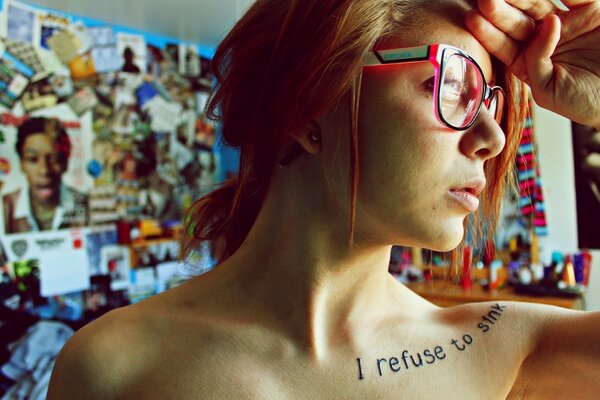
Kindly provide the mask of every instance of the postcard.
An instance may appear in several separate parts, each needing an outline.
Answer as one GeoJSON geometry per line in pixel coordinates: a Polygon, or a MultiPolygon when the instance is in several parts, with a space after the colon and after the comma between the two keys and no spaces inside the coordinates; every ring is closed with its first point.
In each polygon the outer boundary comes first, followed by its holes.
{"type": "Polygon", "coordinates": [[[33,43],[34,39],[34,33],[36,17],[35,12],[27,8],[23,7],[17,3],[9,2],[7,5],[7,38],[23,42],[33,43]]]}
{"type": "Polygon", "coordinates": [[[79,249],[63,250],[57,251],[45,250],[39,257],[41,291],[42,296],[46,297],[74,292],[81,291],[89,289],[90,285],[89,259],[84,248],[79,249]]]}

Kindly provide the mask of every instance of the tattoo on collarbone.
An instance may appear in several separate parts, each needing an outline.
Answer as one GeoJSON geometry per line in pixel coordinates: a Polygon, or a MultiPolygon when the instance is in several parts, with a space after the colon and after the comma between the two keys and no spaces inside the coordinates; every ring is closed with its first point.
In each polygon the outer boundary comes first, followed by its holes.
{"type": "MultiPolygon", "coordinates": [[[[397,356],[386,358],[377,358],[373,364],[369,363],[364,363],[361,357],[356,358],[358,370],[358,380],[365,380],[365,373],[368,373],[370,365],[377,378],[407,370],[416,369],[429,365],[438,364],[447,358],[446,350],[442,345],[438,345],[419,352],[404,350],[397,356]]],[[[492,327],[498,323],[508,306],[497,303],[489,308],[489,312],[481,317],[484,322],[477,323],[477,327],[481,334],[486,334],[494,329],[492,327]]],[[[474,337],[466,332],[460,339],[452,338],[449,342],[448,348],[452,351],[465,352],[475,341],[474,337]]]]}

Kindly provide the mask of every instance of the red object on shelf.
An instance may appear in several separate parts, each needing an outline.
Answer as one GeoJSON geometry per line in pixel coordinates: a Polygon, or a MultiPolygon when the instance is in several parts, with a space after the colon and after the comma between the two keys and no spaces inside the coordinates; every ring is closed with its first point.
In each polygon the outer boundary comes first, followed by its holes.
{"type": "Polygon", "coordinates": [[[582,252],[583,257],[584,269],[584,276],[583,285],[587,287],[588,286],[590,273],[592,257],[591,253],[587,250],[586,250],[582,252]]]}
{"type": "Polygon", "coordinates": [[[471,247],[466,246],[463,251],[463,265],[461,279],[461,287],[465,290],[470,290],[472,286],[471,273],[471,247]]]}

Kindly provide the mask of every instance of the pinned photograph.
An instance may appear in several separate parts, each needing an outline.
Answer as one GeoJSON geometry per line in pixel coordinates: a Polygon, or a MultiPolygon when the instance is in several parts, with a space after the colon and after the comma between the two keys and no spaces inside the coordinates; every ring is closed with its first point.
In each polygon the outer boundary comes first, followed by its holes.
{"type": "Polygon", "coordinates": [[[163,55],[166,61],[166,69],[171,72],[179,71],[179,59],[180,61],[179,52],[179,45],[174,43],[167,43],[163,55]]]}
{"type": "Polygon", "coordinates": [[[29,112],[39,109],[52,107],[57,104],[59,98],[55,95],[53,87],[48,77],[30,84],[22,97],[23,106],[26,111],[29,112]]]}
{"type": "Polygon", "coordinates": [[[95,77],[97,72],[95,67],[94,60],[92,56],[91,51],[83,54],[79,55],[72,59],[69,65],[72,80],[78,81],[89,79],[95,77]]]}
{"type": "Polygon", "coordinates": [[[36,16],[35,12],[16,3],[10,2],[8,4],[7,17],[8,21],[7,30],[7,37],[14,40],[29,43],[33,43],[34,39],[34,33],[36,16]]]}
{"type": "Polygon", "coordinates": [[[69,30],[60,30],[47,39],[47,43],[50,48],[56,55],[63,64],[67,65],[80,54],[80,43],[76,34],[69,30]]]}
{"type": "Polygon", "coordinates": [[[91,50],[91,54],[94,62],[95,68],[98,73],[103,73],[121,70],[121,58],[118,50],[116,46],[116,38],[112,27],[108,26],[99,26],[97,27],[88,27],[87,30],[88,35],[92,38],[93,45],[91,50]]]}
{"type": "Polygon", "coordinates": [[[46,69],[40,60],[39,55],[36,49],[32,44],[9,39],[5,41],[7,51],[24,64],[26,65],[34,71],[34,75],[32,79],[35,81],[41,79],[47,75],[46,69]]]}
{"type": "Polygon", "coordinates": [[[159,79],[162,73],[163,67],[164,69],[165,59],[163,55],[163,51],[159,48],[153,45],[147,44],[147,73],[151,75],[155,79],[159,79]]]}
{"type": "Polygon", "coordinates": [[[102,247],[100,255],[101,263],[101,271],[105,271],[111,278],[111,290],[123,290],[129,288],[130,282],[130,256],[128,246],[108,245],[102,247]]]}
{"type": "Polygon", "coordinates": [[[121,57],[121,71],[136,74],[145,72],[147,62],[146,57],[146,46],[145,37],[141,35],[121,33],[117,33],[117,50],[121,57]]]}
{"type": "Polygon", "coordinates": [[[84,87],[77,91],[67,102],[68,104],[75,113],[80,116],[97,105],[98,101],[97,97],[93,90],[89,87],[84,87]]]}
{"type": "Polygon", "coordinates": [[[89,261],[89,267],[91,276],[98,275],[107,274],[108,272],[107,266],[102,264],[101,255],[101,249],[105,246],[117,245],[117,235],[116,228],[111,225],[103,227],[90,228],[86,236],[86,248],[89,261]]]}
{"type": "Polygon", "coordinates": [[[6,107],[11,109],[20,98],[28,85],[34,74],[34,70],[30,67],[20,61],[6,50],[0,55],[0,103],[6,107]]]}
{"type": "Polygon", "coordinates": [[[38,12],[37,16],[40,26],[40,40],[39,44],[42,49],[50,50],[50,46],[48,44],[48,39],[58,32],[67,29],[71,22],[71,18],[63,14],[59,14],[55,12],[38,12]]]}
{"type": "Polygon", "coordinates": [[[71,79],[70,72],[66,68],[62,68],[56,71],[53,75],[49,77],[49,81],[55,94],[60,98],[64,98],[70,96],[74,93],[73,83],[71,79]]]}
{"type": "Polygon", "coordinates": [[[201,69],[200,61],[196,46],[183,44],[179,44],[178,61],[179,73],[182,75],[192,77],[196,77],[200,76],[201,69]]]}

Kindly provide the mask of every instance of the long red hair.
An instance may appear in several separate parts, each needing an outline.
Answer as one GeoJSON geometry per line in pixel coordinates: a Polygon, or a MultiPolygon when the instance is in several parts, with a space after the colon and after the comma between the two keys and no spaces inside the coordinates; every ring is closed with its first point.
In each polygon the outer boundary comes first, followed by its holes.
{"type": "MultiPolygon", "coordinates": [[[[240,149],[239,175],[228,180],[217,189],[193,203],[186,215],[183,243],[183,258],[205,241],[219,248],[218,262],[224,261],[238,249],[253,225],[265,198],[279,148],[283,145],[286,133],[301,128],[336,106],[345,95],[349,94],[350,131],[349,136],[351,155],[350,165],[351,205],[349,243],[353,243],[358,177],[358,150],[357,146],[358,110],[363,56],[381,38],[402,28],[403,9],[413,8],[411,1],[357,0],[257,0],[238,22],[219,46],[211,64],[218,83],[207,108],[209,117],[221,122],[224,144],[240,149]]],[[[485,220],[488,232],[493,232],[507,175],[513,163],[519,137],[524,105],[522,86],[508,73],[497,82],[506,89],[509,100],[504,128],[507,135],[507,145],[502,154],[486,164],[489,187],[484,193],[481,211],[473,225],[480,228],[485,220]]]]}

